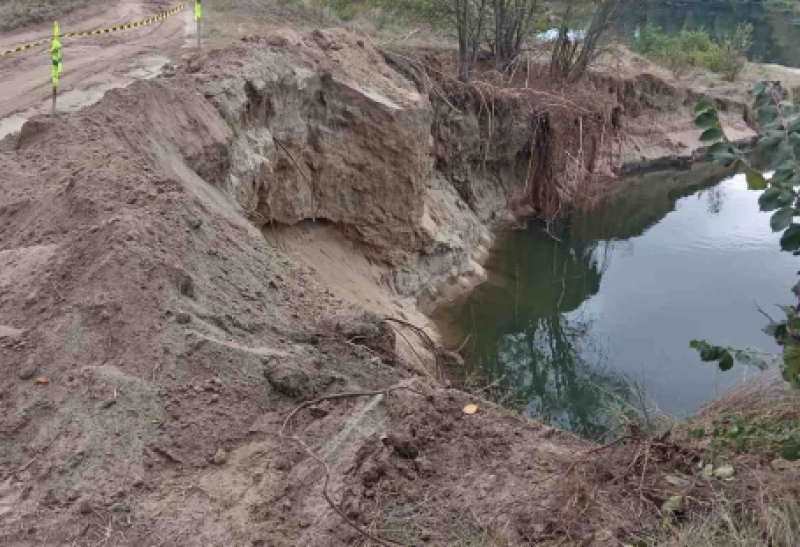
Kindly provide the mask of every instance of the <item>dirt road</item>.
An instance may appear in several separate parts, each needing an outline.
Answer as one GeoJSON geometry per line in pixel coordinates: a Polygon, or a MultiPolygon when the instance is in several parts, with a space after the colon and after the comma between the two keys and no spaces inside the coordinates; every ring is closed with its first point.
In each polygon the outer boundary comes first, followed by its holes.
{"type": "MultiPolygon", "coordinates": [[[[60,112],[72,111],[97,102],[108,90],[127,86],[135,80],[155,77],[169,61],[179,54],[183,47],[193,47],[196,36],[192,9],[187,9],[163,20],[144,27],[97,36],[62,39],[64,69],[59,90],[58,108],[60,112]]],[[[33,49],[0,58],[0,139],[19,130],[27,119],[37,115],[50,113],[51,104],[51,64],[48,46],[44,45],[33,49]]],[[[181,3],[143,0],[122,0],[111,5],[107,3],[75,13],[60,22],[62,33],[110,27],[144,19],[172,8],[181,3]]],[[[46,25],[0,36],[0,51],[52,35],[52,26],[46,25]]]]}

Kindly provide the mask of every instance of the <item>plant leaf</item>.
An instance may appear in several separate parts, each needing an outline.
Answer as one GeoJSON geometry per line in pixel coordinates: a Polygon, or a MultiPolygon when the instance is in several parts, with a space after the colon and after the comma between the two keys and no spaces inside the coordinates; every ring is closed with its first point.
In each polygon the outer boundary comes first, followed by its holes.
{"type": "Polygon", "coordinates": [[[713,154],[718,153],[724,152],[731,153],[735,153],[734,146],[729,143],[725,142],[719,142],[712,145],[709,149],[709,153],[713,154]]]}
{"type": "Polygon", "coordinates": [[[757,113],[759,121],[759,124],[763,125],[775,120],[778,114],[778,110],[776,106],[769,105],[767,106],[763,106],[757,109],[757,113]]]}
{"type": "Polygon", "coordinates": [[[722,358],[723,353],[723,349],[719,347],[710,345],[700,349],[700,357],[702,361],[707,362],[716,361],[722,358]]]}
{"type": "Polygon", "coordinates": [[[714,109],[714,104],[707,99],[702,99],[696,103],[695,108],[695,113],[699,114],[714,109]]]}
{"type": "Polygon", "coordinates": [[[703,129],[708,129],[713,127],[717,127],[718,123],[717,117],[715,111],[707,111],[698,115],[695,119],[695,124],[698,128],[703,129]]]}
{"type": "Polygon", "coordinates": [[[797,378],[800,373],[800,346],[793,344],[789,344],[784,347],[783,356],[783,367],[784,377],[791,381],[797,378]]]}
{"type": "Polygon", "coordinates": [[[728,152],[720,152],[712,154],[712,161],[719,164],[726,165],[738,159],[738,157],[732,153],[728,152]]]}
{"type": "Polygon", "coordinates": [[[712,141],[716,141],[722,139],[724,135],[721,129],[714,127],[704,131],[700,136],[700,140],[704,142],[712,141]]]}
{"type": "Polygon", "coordinates": [[[781,457],[788,461],[795,461],[800,459],[800,439],[793,436],[782,441],[781,446],[781,457]]]}
{"type": "Polygon", "coordinates": [[[734,365],[734,361],[732,356],[730,352],[725,349],[719,359],[718,365],[721,371],[727,371],[731,369],[734,365]]]}
{"type": "Polygon", "coordinates": [[[761,173],[754,171],[747,171],[746,177],[748,189],[753,190],[762,190],[766,189],[767,185],[767,181],[761,173]]]}
{"type": "Polygon", "coordinates": [[[695,428],[697,429],[692,429],[689,431],[690,437],[695,438],[701,438],[705,437],[706,433],[705,429],[703,428],[695,428]]]}
{"type": "Polygon", "coordinates": [[[769,131],[761,137],[757,143],[758,148],[766,148],[771,147],[777,144],[783,140],[785,136],[783,132],[777,131],[769,131]]]}
{"type": "Polygon", "coordinates": [[[777,188],[769,188],[760,196],[758,201],[761,211],[772,211],[779,208],[778,199],[781,193],[781,190],[777,188]]]}
{"type": "Polygon", "coordinates": [[[790,206],[784,206],[776,211],[772,216],[770,220],[770,224],[773,232],[777,232],[785,230],[792,222],[794,214],[794,209],[790,206]]]}
{"type": "Polygon", "coordinates": [[[794,251],[800,249],[800,224],[792,224],[784,233],[781,238],[780,243],[782,250],[789,251],[794,251]]]}

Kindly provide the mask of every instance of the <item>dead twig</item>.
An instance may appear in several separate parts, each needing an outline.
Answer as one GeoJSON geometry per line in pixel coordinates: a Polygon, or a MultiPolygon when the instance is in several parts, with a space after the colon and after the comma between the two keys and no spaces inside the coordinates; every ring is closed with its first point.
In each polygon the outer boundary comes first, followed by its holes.
{"type": "Polygon", "coordinates": [[[622,441],[635,438],[633,435],[625,435],[614,440],[607,444],[594,448],[576,456],[576,458],[564,472],[556,472],[535,483],[538,485],[548,481],[560,475],[568,476],[578,464],[583,462],[583,458],[605,450],[614,446],[622,442],[622,441]]]}
{"type": "Polygon", "coordinates": [[[325,401],[332,400],[338,400],[351,398],[368,397],[380,395],[385,395],[393,391],[404,389],[415,393],[419,395],[424,395],[423,393],[403,383],[380,390],[349,392],[337,393],[320,397],[319,398],[304,402],[299,405],[288,415],[284,421],[279,434],[282,437],[284,437],[284,432],[292,418],[305,408],[317,405],[325,401]]]}

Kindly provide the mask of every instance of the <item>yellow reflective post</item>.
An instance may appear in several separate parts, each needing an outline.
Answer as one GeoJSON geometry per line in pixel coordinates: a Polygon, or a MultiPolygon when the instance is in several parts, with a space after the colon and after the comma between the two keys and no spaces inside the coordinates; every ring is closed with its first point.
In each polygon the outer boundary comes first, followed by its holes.
{"type": "Polygon", "coordinates": [[[201,30],[202,8],[202,0],[195,0],[195,17],[197,25],[197,45],[199,50],[201,47],[201,30]]]}
{"type": "Polygon", "coordinates": [[[51,44],[52,62],[53,101],[53,117],[56,113],[56,107],[57,89],[59,82],[59,76],[63,69],[62,60],[62,45],[59,38],[59,25],[57,21],[54,24],[54,36],[51,44]]]}

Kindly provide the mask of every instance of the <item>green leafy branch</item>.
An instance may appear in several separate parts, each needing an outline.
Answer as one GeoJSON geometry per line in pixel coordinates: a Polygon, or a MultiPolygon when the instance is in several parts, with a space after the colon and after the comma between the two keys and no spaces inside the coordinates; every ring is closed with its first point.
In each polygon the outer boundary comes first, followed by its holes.
{"type": "MultiPolygon", "coordinates": [[[[773,212],[770,222],[773,232],[782,232],[780,243],[782,249],[800,256],[800,223],[794,222],[794,217],[800,215],[800,200],[797,189],[800,184],[800,108],[783,99],[783,91],[779,83],[766,81],[755,85],[751,91],[754,101],[753,108],[758,120],[758,139],[755,149],[759,156],[767,159],[774,174],[768,180],[750,161],[753,150],[743,150],[726,136],[713,100],[704,99],[696,103],[694,124],[701,130],[700,141],[710,144],[709,153],[712,161],[727,167],[743,168],[749,189],[763,192],[758,200],[761,211],[773,212]]],[[[786,321],[775,322],[771,320],[765,330],[783,347],[783,377],[795,384],[800,384],[800,320],[797,306],[784,306],[786,321]]],[[[753,357],[743,350],[713,345],[701,340],[693,340],[690,346],[698,351],[703,361],[716,362],[722,371],[731,369],[735,361],[746,362],[753,357]]]]}

